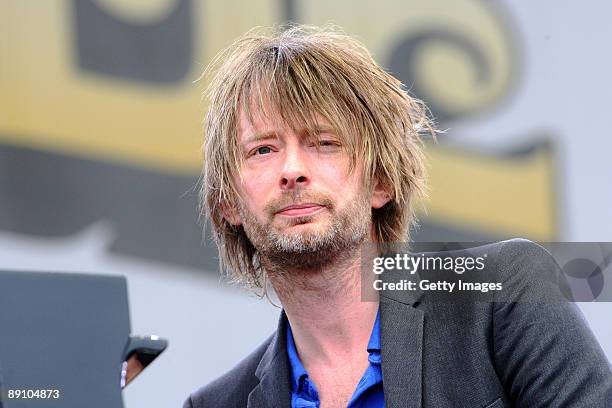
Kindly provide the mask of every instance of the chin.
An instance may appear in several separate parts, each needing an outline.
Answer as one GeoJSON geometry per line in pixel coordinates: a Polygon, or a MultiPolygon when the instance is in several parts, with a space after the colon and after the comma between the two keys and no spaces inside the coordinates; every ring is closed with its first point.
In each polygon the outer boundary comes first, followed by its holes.
{"type": "Polygon", "coordinates": [[[298,235],[325,234],[329,229],[329,225],[326,223],[308,221],[302,222],[295,222],[287,227],[282,229],[280,233],[285,233],[293,236],[298,235]]]}
{"type": "Polygon", "coordinates": [[[314,215],[309,215],[298,217],[293,217],[285,221],[285,225],[288,225],[289,227],[302,226],[315,226],[324,224],[328,224],[328,219],[321,219],[318,213],[314,215]]]}

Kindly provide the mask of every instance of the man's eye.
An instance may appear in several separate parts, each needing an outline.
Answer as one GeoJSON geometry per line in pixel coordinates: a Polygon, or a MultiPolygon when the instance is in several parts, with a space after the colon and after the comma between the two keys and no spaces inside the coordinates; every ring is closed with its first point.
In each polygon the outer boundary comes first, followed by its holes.
{"type": "Polygon", "coordinates": [[[255,149],[253,154],[258,155],[263,155],[268,154],[272,152],[272,149],[268,146],[262,146],[255,149]]]}
{"type": "Polygon", "coordinates": [[[340,147],[340,143],[338,141],[334,140],[320,140],[315,144],[317,144],[319,148],[328,148],[326,149],[334,148],[338,148],[340,147]]]}

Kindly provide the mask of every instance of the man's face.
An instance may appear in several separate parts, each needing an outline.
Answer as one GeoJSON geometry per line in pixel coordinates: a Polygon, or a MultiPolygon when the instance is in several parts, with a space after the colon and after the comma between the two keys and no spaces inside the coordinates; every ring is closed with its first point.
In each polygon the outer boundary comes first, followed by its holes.
{"type": "Polygon", "coordinates": [[[243,225],[248,237],[262,255],[287,265],[311,267],[324,262],[342,251],[360,244],[369,234],[372,208],[382,206],[379,195],[364,191],[362,179],[363,171],[359,166],[349,175],[349,158],[328,123],[322,119],[318,124],[319,135],[318,143],[307,137],[306,131],[296,132],[275,120],[267,120],[256,114],[251,124],[245,114],[239,116],[238,137],[244,160],[240,175],[235,177],[240,189],[241,199],[236,212],[226,218],[234,225],[243,225]]]}

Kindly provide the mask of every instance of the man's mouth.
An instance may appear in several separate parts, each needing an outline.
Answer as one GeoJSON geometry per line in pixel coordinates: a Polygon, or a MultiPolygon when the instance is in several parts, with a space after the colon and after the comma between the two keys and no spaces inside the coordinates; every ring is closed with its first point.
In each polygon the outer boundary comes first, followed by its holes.
{"type": "Polygon", "coordinates": [[[298,204],[287,206],[278,211],[277,214],[291,217],[304,216],[312,215],[321,211],[326,207],[323,205],[313,203],[307,203],[303,204],[298,204]]]}

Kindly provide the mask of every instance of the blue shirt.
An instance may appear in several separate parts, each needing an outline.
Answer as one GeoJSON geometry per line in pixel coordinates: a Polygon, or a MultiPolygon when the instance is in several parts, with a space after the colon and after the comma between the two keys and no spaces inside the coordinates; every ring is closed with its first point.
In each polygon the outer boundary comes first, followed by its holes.
{"type": "MultiPolygon", "coordinates": [[[[346,408],[385,408],[385,403],[382,382],[380,336],[380,313],[378,312],[367,347],[369,364],[357,386],[346,408]]],[[[297,353],[290,325],[287,322],[287,350],[291,372],[292,408],[319,408],[320,400],[314,383],[310,381],[308,374],[301,362],[297,353]]]]}

